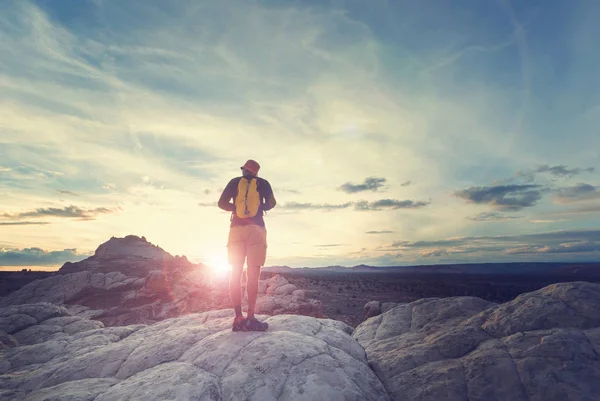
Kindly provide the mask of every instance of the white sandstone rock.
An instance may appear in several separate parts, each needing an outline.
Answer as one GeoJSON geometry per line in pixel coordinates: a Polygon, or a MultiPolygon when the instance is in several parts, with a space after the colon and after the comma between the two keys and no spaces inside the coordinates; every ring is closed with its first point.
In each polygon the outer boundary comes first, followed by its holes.
{"type": "Polygon", "coordinates": [[[368,319],[356,328],[352,336],[364,346],[368,360],[393,400],[462,401],[504,400],[525,401],[535,400],[554,401],[570,399],[593,400],[600,399],[600,304],[600,285],[587,283],[562,283],[549,286],[541,290],[521,295],[511,302],[497,305],[473,297],[433,298],[399,305],[378,316],[368,319]]]}
{"type": "MultiPolygon", "coordinates": [[[[0,351],[4,363],[0,364],[0,396],[16,400],[46,400],[53,399],[110,401],[119,399],[144,400],[184,399],[189,400],[299,400],[331,399],[384,401],[390,399],[382,384],[367,364],[364,350],[351,336],[352,328],[340,322],[303,316],[282,315],[274,317],[258,316],[270,324],[268,332],[231,332],[233,311],[229,309],[177,317],[153,324],[122,327],[103,327],[85,319],[66,316],[44,320],[26,329],[40,327],[64,330],[75,324],[88,329],[69,334],[60,330],[62,338],[0,351]]],[[[3,317],[11,317],[5,310],[0,310],[3,317]]]]}

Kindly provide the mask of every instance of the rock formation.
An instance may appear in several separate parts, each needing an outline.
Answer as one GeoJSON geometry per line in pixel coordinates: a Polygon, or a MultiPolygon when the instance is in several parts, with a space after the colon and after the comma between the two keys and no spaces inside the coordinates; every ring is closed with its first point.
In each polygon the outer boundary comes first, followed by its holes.
{"type": "Polygon", "coordinates": [[[452,401],[469,401],[500,400],[523,401],[600,400],[600,285],[579,282],[555,284],[531,293],[523,294],[510,302],[498,305],[477,298],[461,297],[438,299],[424,299],[407,304],[401,304],[381,315],[368,319],[355,329],[353,336],[365,349],[369,362],[385,386],[393,400],[452,401]]]}
{"type": "Polygon", "coordinates": [[[366,319],[377,316],[390,310],[399,305],[397,303],[389,302],[369,301],[371,302],[366,303],[364,307],[364,318],[366,319]]]}
{"type": "MultiPolygon", "coordinates": [[[[66,263],[57,274],[42,280],[36,280],[0,299],[0,307],[30,303],[47,302],[66,306],[71,313],[84,317],[99,320],[108,326],[150,323],[185,314],[231,307],[227,286],[227,279],[215,283],[210,277],[211,271],[204,265],[191,263],[185,257],[173,256],[142,238],[128,235],[124,238],[113,238],[100,246],[93,256],[77,263],[66,263]]],[[[260,282],[258,299],[256,312],[271,315],[286,313],[322,317],[322,306],[319,301],[306,298],[305,292],[288,283],[282,276],[278,275],[260,282]]]]}
{"type": "Polygon", "coordinates": [[[363,348],[350,336],[352,328],[339,321],[302,316],[282,315],[273,317],[261,316],[271,325],[268,332],[231,332],[232,310],[222,310],[182,316],[150,325],[106,327],[100,322],[70,315],[64,307],[43,303],[6,307],[0,311],[0,400],[38,400],[61,399],[108,401],[127,399],[134,400],[336,400],[390,400],[383,386],[368,365],[363,348]]]}

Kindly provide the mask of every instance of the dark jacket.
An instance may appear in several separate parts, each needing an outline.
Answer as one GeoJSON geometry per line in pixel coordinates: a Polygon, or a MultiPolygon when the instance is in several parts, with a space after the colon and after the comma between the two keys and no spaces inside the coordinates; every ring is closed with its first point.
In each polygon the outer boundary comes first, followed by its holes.
{"type": "Polygon", "coordinates": [[[231,179],[227,185],[220,197],[217,205],[223,210],[232,212],[231,222],[230,227],[241,225],[253,224],[265,227],[265,224],[263,216],[264,212],[272,209],[277,204],[271,187],[269,182],[263,178],[257,177],[257,187],[260,195],[261,203],[257,215],[248,219],[242,219],[236,216],[235,215],[235,200],[237,196],[237,190],[240,179],[245,178],[242,176],[231,179]]]}

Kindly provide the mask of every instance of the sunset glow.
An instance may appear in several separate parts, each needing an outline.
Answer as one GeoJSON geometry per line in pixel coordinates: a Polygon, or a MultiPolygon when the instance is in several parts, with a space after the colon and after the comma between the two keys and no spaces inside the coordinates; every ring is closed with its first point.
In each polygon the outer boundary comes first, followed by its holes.
{"type": "Polygon", "coordinates": [[[222,189],[249,157],[261,163],[260,176],[270,181],[278,205],[265,216],[268,234],[267,266],[396,265],[466,262],[600,260],[600,138],[599,25],[600,2],[438,1],[436,5],[415,1],[276,2],[254,1],[74,1],[10,0],[0,4],[0,98],[0,269],[18,270],[32,266],[56,269],[65,262],[83,260],[112,236],[139,235],[174,255],[185,255],[194,263],[211,259],[215,273],[224,271],[230,215],[215,206],[222,189]]]}

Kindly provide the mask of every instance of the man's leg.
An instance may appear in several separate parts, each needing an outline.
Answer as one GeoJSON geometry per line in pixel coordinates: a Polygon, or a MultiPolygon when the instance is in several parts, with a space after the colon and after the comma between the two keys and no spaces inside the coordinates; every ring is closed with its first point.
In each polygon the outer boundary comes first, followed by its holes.
{"type": "Polygon", "coordinates": [[[248,293],[248,313],[246,321],[246,326],[248,330],[266,331],[269,325],[265,322],[260,322],[254,317],[255,307],[257,299],[259,282],[261,267],[264,265],[266,257],[266,231],[264,227],[256,226],[249,226],[248,244],[247,251],[247,281],[246,286],[248,293]]]}
{"type": "Polygon", "coordinates": [[[247,271],[247,278],[246,287],[248,295],[248,305],[247,318],[251,318],[254,317],[255,306],[257,300],[259,279],[261,266],[248,266],[247,271]]]}
{"type": "Polygon", "coordinates": [[[244,262],[246,258],[245,231],[242,227],[231,227],[228,240],[228,256],[229,262],[232,268],[229,281],[229,291],[231,300],[235,313],[235,317],[232,329],[235,331],[243,330],[243,317],[241,304],[242,302],[242,289],[241,282],[244,262]]]}
{"type": "Polygon", "coordinates": [[[230,296],[234,310],[235,310],[236,318],[243,318],[241,306],[241,291],[241,283],[243,268],[243,264],[241,265],[233,265],[230,277],[229,284],[229,290],[230,296]]]}

